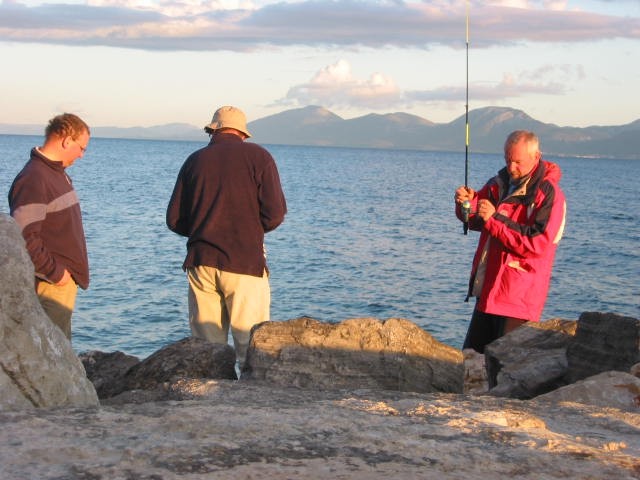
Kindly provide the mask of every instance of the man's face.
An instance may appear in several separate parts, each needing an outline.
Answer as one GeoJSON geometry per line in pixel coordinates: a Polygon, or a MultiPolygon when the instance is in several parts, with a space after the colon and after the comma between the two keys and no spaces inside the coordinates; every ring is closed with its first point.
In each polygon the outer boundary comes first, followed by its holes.
{"type": "Polygon", "coordinates": [[[529,174],[538,163],[540,156],[539,152],[529,152],[529,146],[525,140],[522,139],[518,142],[510,146],[505,154],[505,161],[508,172],[512,180],[517,181],[529,174]]]}
{"type": "Polygon", "coordinates": [[[84,132],[75,138],[70,136],[66,138],[64,142],[65,152],[65,157],[62,161],[64,167],[70,167],[75,161],[75,160],[82,157],[87,149],[90,137],[87,132],[84,132]]]}

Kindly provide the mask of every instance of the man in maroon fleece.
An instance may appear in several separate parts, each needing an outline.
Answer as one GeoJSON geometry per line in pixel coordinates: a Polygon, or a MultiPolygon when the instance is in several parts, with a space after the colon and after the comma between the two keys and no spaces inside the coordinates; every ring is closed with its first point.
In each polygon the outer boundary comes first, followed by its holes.
{"type": "Polygon", "coordinates": [[[89,269],[86,245],[78,197],[65,170],[85,153],[90,139],[90,130],[86,123],[74,114],[64,113],[51,119],[46,127],[44,145],[32,149],[30,159],[14,180],[8,196],[11,215],[21,227],[26,246],[35,268],[35,285],[39,300],[50,319],[71,339],[71,319],[78,287],[85,289],[89,286],[89,269]]]}
{"type": "Polygon", "coordinates": [[[216,343],[226,344],[230,327],[240,369],[244,365],[251,329],[254,325],[270,319],[270,289],[264,247],[264,235],[281,224],[287,211],[286,204],[275,162],[267,150],[254,143],[244,142],[250,135],[247,128],[245,114],[236,107],[224,106],[216,111],[210,123],[203,128],[211,137],[209,144],[190,155],[181,168],[167,209],[166,220],[169,229],[187,238],[187,254],[183,266],[187,273],[189,285],[189,319],[192,335],[216,343]]]}

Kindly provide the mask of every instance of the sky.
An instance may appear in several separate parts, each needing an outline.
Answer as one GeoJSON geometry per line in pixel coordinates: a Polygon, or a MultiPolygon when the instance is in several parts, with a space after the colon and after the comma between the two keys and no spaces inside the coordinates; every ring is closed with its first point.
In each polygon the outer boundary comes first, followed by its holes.
{"type": "Polygon", "coordinates": [[[469,110],[490,106],[518,108],[537,120],[562,126],[623,125],[640,118],[640,0],[426,0],[422,1],[302,0],[121,0],[55,1],[0,0],[0,123],[44,125],[49,118],[64,111],[78,114],[91,126],[154,126],[177,122],[204,126],[219,106],[232,104],[242,109],[250,121],[290,109],[313,105],[321,106],[346,119],[373,113],[407,112],[437,123],[447,123],[465,114],[468,72],[469,110]]]}

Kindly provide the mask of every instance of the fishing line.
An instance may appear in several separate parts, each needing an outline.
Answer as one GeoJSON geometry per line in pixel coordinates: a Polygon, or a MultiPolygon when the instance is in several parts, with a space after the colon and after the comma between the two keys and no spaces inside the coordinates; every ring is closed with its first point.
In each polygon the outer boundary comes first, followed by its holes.
{"type": "MultiPolygon", "coordinates": [[[[468,187],[469,165],[469,1],[467,0],[466,5],[466,20],[465,24],[466,36],[466,87],[465,110],[465,162],[464,185],[466,189],[468,187]]],[[[469,200],[465,200],[461,205],[463,220],[463,231],[464,235],[467,235],[469,226],[469,218],[471,207],[469,200]]]]}

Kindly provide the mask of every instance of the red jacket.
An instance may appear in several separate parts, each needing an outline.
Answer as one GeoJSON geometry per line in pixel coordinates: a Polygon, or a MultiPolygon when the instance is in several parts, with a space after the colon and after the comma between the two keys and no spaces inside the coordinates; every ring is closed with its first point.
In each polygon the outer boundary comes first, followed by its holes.
{"type": "MultiPolygon", "coordinates": [[[[478,297],[476,308],[482,312],[533,321],[539,321],[546,300],[556,249],[564,230],[566,210],[565,197],[558,184],[562,172],[557,164],[541,160],[526,184],[508,196],[509,176],[505,167],[481,189],[473,200],[471,210],[476,212],[478,200],[489,199],[496,208],[496,213],[486,222],[472,213],[469,218],[469,229],[481,232],[472,267],[468,295],[478,297]]],[[[459,205],[455,213],[462,219],[459,205]]]]}

